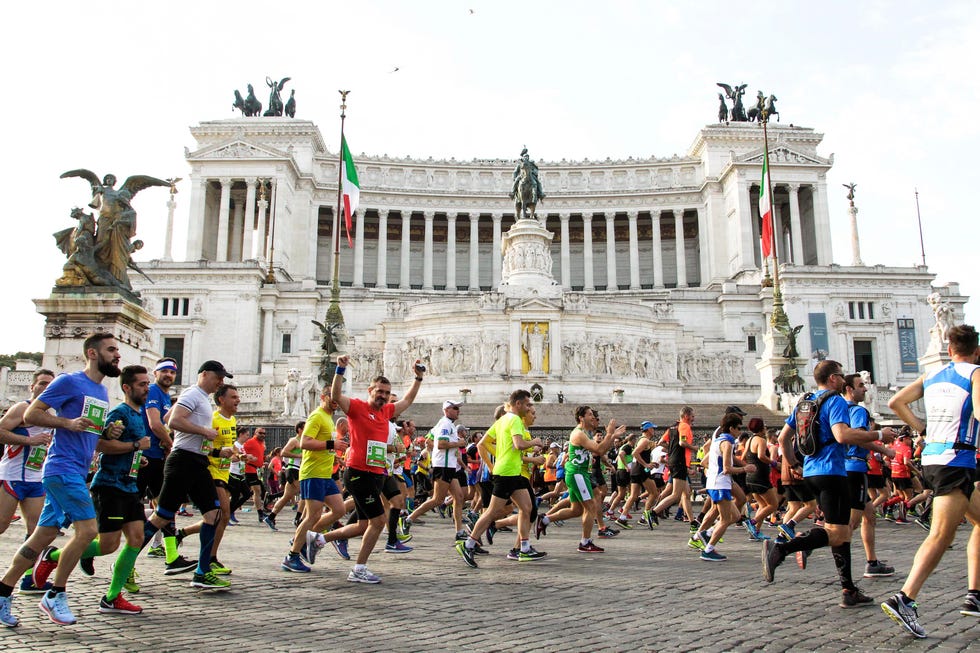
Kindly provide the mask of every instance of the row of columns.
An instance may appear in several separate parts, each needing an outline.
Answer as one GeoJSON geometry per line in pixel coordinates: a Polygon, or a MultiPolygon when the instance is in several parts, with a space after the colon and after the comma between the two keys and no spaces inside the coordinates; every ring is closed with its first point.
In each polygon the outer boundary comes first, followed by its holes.
{"type": "Polygon", "coordinates": [[[195,179],[191,199],[192,205],[188,239],[188,257],[192,259],[204,257],[203,248],[208,187],[213,180],[220,183],[220,196],[218,205],[216,249],[215,260],[219,262],[266,258],[266,227],[270,203],[268,199],[257,199],[259,184],[270,181],[275,189],[275,180],[265,180],[254,177],[242,178],[223,177],[218,179],[204,178],[195,179]],[[232,212],[232,185],[238,181],[244,181],[246,188],[244,202],[236,201],[232,212]]]}
{"type": "MultiPolygon", "coordinates": [[[[672,214],[674,222],[677,278],[677,288],[688,287],[686,253],[684,243],[684,209],[673,209],[672,214]]],[[[377,267],[376,288],[387,288],[387,237],[389,209],[378,209],[377,267]]],[[[423,272],[422,290],[433,290],[433,239],[435,211],[424,211],[423,272]]],[[[629,211],[627,215],[629,230],[630,290],[641,289],[638,226],[638,211],[629,211]]],[[[399,289],[410,289],[410,225],[413,212],[402,209],[399,289]]],[[[570,289],[571,261],[569,234],[570,212],[559,213],[561,239],[560,246],[560,268],[563,288],[570,289]]],[[[352,287],[364,288],[364,208],[356,216],[354,262],[352,287]]],[[[618,288],[615,242],[615,213],[606,213],[606,235],[607,288],[618,288]]],[[[456,213],[447,213],[446,288],[456,288],[456,213]]],[[[584,290],[594,290],[592,227],[593,215],[585,212],[582,216],[584,232],[584,290]]],[[[664,288],[664,271],[660,228],[661,212],[651,212],[655,225],[652,232],[654,287],[658,289],[664,288]]],[[[493,227],[492,250],[492,286],[497,288],[501,279],[501,246],[503,213],[491,213],[493,227]]],[[[469,251],[469,290],[479,290],[479,248],[470,246],[469,251]]],[[[468,214],[471,244],[478,241],[480,214],[468,214]]],[[[702,240],[702,260],[706,254],[704,243],[705,234],[699,223],[699,236],[702,240]]]]}

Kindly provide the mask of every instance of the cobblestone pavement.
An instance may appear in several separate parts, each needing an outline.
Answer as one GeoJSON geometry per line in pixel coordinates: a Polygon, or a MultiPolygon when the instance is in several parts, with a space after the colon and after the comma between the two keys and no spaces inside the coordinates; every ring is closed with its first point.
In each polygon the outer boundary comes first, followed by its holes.
{"type": "MultiPolygon", "coordinates": [[[[138,564],[143,589],[131,598],[146,609],[141,616],[99,615],[98,602],[107,585],[111,556],[97,560],[95,578],[75,570],[69,588],[70,603],[80,622],[65,628],[49,622],[35,606],[39,598],[15,595],[14,609],[23,622],[17,629],[0,628],[0,648],[5,651],[236,651],[663,651],[945,651],[980,650],[980,620],[958,614],[965,591],[965,547],[969,531],[965,527],[920,596],[920,617],[930,637],[917,641],[883,614],[877,604],[898,590],[924,532],[914,525],[881,524],[878,531],[879,555],[900,570],[894,578],[860,580],[863,590],[877,600],[871,607],[841,610],[833,562],[828,550],[817,551],[803,572],[789,560],[777,571],[776,583],[768,585],[761,579],[760,544],[749,542],[743,530],[731,528],[719,550],[730,557],[725,563],[704,563],[686,545],[687,525],[671,520],[652,532],[638,528],[600,542],[606,554],[577,554],[578,525],[553,526],[536,546],[550,555],[540,563],[518,563],[504,559],[514,535],[499,533],[490,557],[479,558],[480,569],[468,569],[451,547],[452,523],[431,513],[424,524],[413,529],[415,552],[396,556],[375,551],[368,567],[384,579],[381,585],[350,584],[346,579],[351,564],[338,558],[330,546],[323,550],[311,574],[289,574],[278,568],[291,534],[285,527],[276,533],[257,523],[254,513],[240,513],[242,524],[229,528],[220,558],[234,570],[232,592],[202,593],[188,587],[189,575],[163,576],[163,560],[141,557],[138,564]]],[[[5,566],[20,543],[23,527],[17,522],[0,539],[0,565],[5,566]]],[[[191,537],[184,549],[192,557],[197,538],[191,537]]],[[[293,513],[283,513],[278,521],[288,524],[293,513]]],[[[857,577],[864,566],[854,563],[857,577]]]]}

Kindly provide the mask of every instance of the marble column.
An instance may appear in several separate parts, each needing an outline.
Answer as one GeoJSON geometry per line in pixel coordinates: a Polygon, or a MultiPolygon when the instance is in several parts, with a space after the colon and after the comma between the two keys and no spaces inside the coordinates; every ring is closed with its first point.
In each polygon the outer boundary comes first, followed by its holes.
{"type": "Polygon", "coordinates": [[[219,211],[216,252],[216,261],[223,262],[228,260],[229,238],[229,219],[231,179],[227,178],[220,178],[221,190],[219,211]]]}
{"type": "MultiPolygon", "coordinates": [[[[268,200],[264,199],[259,199],[256,204],[258,211],[257,219],[258,225],[257,231],[256,248],[257,252],[256,259],[264,263],[267,259],[267,237],[266,228],[267,220],[268,200]]],[[[332,243],[329,249],[332,251],[332,243]]]]}
{"type": "Polygon", "coordinates": [[[242,261],[241,255],[243,240],[244,218],[244,203],[236,191],[237,197],[234,202],[234,212],[232,216],[230,231],[230,242],[229,261],[242,261]]]}
{"type": "Polygon", "coordinates": [[[569,234],[570,213],[559,213],[561,228],[560,258],[561,284],[564,289],[571,290],[571,264],[569,234]]]}
{"type": "Polygon", "coordinates": [[[606,230],[606,265],[607,269],[606,290],[618,290],[618,285],[616,263],[615,240],[615,220],[616,214],[614,212],[605,214],[606,230]]]}
{"type": "Polygon", "coordinates": [[[176,203],[173,194],[167,202],[168,214],[166,225],[164,244],[164,251],[162,260],[167,261],[172,261],[174,212],[176,207],[176,203]]]}
{"type": "Polygon", "coordinates": [[[411,289],[410,270],[410,234],[412,210],[401,210],[402,224],[401,242],[400,263],[399,289],[411,289]]]}
{"type": "Polygon", "coordinates": [[[797,265],[805,265],[802,232],[802,227],[799,200],[800,184],[791,184],[789,187],[789,197],[791,226],[793,249],[793,263],[797,265]]]}
{"type": "MultiPolygon", "coordinates": [[[[741,270],[760,269],[763,265],[757,265],[755,256],[756,246],[760,246],[760,236],[753,225],[758,223],[758,210],[753,208],[751,198],[752,190],[740,171],[738,183],[738,217],[740,262],[741,270]]],[[[759,193],[757,188],[755,194],[759,193]]]]}
{"type": "Polygon", "coordinates": [[[592,214],[588,213],[582,215],[583,225],[583,251],[584,273],[584,291],[595,291],[594,280],[592,238],[592,214]]]}
{"type": "Polygon", "coordinates": [[[475,291],[480,290],[479,272],[479,222],[480,214],[471,212],[469,216],[470,231],[469,232],[469,282],[468,289],[475,291]]]}
{"type": "Polygon", "coordinates": [[[782,212],[780,204],[773,203],[773,223],[776,254],[780,263],[788,262],[789,258],[786,251],[785,242],[785,234],[783,226],[782,212]]]}
{"type": "Polygon", "coordinates": [[[492,289],[498,289],[501,279],[502,255],[501,248],[501,242],[502,238],[501,233],[503,213],[495,212],[492,214],[493,226],[492,253],[492,289]]]}
{"type": "Polygon", "coordinates": [[[378,209],[379,221],[376,247],[377,253],[376,281],[375,288],[387,288],[387,233],[388,209],[378,209]]]}
{"type": "Polygon", "coordinates": [[[629,251],[630,273],[630,290],[637,290],[641,289],[640,278],[638,243],[638,215],[636,211],[628,211],[627,215],[629,227],[629,251]]]}
{"type": "Polygon", "coordinates": [[[687,288],[685,240],[684,235],[684,226],[683,222],[684,212],[682,209],[675,209],[673,212],[675,224],[675,239],[676,255],[677,277],[677,288],[687,288]]]}
{"type": "Polygon", "coordinates": [[[813,210],[815,229],[817,236],[817,265],[829,265],[833,263],[831,232],[829,221],[829,213],[827,201],[826,177],[821,177],[812,189],[813,195],[813,210]]]}
{"type": "Polygon", "coordinates": [[[204,242],[206,199],[208,184],[208,178],[197,178],[192,181],[190,218],[188,228],[186,259],[190,262],[204,258],[203,246],[204,242]]]}
{"type": "Polygon", "coordinates": [[[705,287],[709,284],[711,255],[710,252],[710,244],[708,238],[708,234],[706,214],[706,210],[700,210],[696,209],[697,223],[698,228],[699,256],[700,287],[705,287]]]}
{"type": "Polygon", "coordinates": [[[273,348],[273,321],[274,309],[270,307],[263,309],[263,325],[262,354],[262,361],[271,361],[274,359],[273,348]]]}
{"type": "Polygon", "coordinates": [[[446,269],[445,290],[456,291],[456,213],[447,213],[447,238],[446,261],[446,269]]]}
{"type": "Polygon", "coordinates": [[[661,237],[661,213],[658,211],[651,211],[652,250],[654,277],[654,289],[664,289],[663,257],[661,237]]]}
{"type": "Polygon", "coordinates": [[[366,209],[359,207],[354,217],[356,217],[354,251],[354,265],[352,287],[357,288],[364,288],[364,239],[366,215],[366,209]]]}
{"type": "Polygon", "coordinates": [[[241,260],[249,260],[254,258],[254,241],[255,219],[256,185],[256,178],[245,178],[246,188],[246,194],[244,220],[243,242],[241,260]]]}
{"type": "Polygon", "coordinates": [[[423,260],[423,290],[433,290],[433,235],[434,211],[424,211],[424,237],[423,260]]]}

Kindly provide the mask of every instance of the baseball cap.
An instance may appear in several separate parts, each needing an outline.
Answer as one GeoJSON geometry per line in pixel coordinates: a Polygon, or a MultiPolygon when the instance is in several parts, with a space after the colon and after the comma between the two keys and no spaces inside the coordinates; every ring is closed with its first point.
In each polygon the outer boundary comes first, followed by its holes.
{"type": "Polygon", "coordinates": [[[233,378],[233,375],[226,370],[222,363],[212,360],[207,360],[199,367],[198,374],[207,371],[216,373],[226,378],[233,378]]]}
{"type": "Polygon", "coordinates": [[[654,424],[650,421],[645,421],[641,423],[640,428],[643,431],[650,429],[656,428],[656,425],[654,424]]]}
{"type": "Polygon", "coordinates": [[[446,400],[443,404],[443,409],[454,408],[459,408],[462,404],[462,402],[454,402],[450,400],[446,400]]]}
{"type": "Polygon", "coordinates": [[[733,405],[729,405],[725,410],[726,414],[731,413],[735,413],[741,416],[746,416],[747,413],[737,406],[733,405]]]}

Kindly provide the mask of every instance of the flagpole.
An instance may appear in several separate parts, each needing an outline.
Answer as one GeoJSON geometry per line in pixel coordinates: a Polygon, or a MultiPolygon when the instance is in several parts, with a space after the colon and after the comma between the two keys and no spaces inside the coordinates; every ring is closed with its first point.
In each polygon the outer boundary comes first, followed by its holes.
{"type": "Polygon", "coordinates": [[[924,242],[920,209],[919,202],[919,194],[917,188],[915,190],[915,198],[916,204],[918,225],[920,240],[920,245],[922,261],[922,266],[926,267],[926,260],[924,246],[924,242]]]}
{"type": "Polygon", "coordinates": [[[343,326],[344,321],[340,305],[339,263],[340,257],[340,216],[342,211],[343,177],[343,152],[345,113],[346,109],[346,98],[350,91],[340,91],[342,101],[340,107],[341,111],[340,146],[338,150],[338,173],[337,206],[334,216],[333,227],[334,252],[333,275],[331,290],[331,298],[326,317],[328,325],[343,326]]]}
{"type": "Polygon", "coordinates": [[[780,279],[778,255],[775,236],[775,204],[771,180],[771,170],[768,165],[768,156],[769,150],[767,128],[769,113],[764,102],[759,117],[763,127],[764,137],[764,167],[766,171],[765,179],[769,200],[772,226],[770,240],[770,247],[772,252],[773,266],[773,308],[770,320],[773,327],[788,327],[789,322],[784,310],[780,279]]]}

